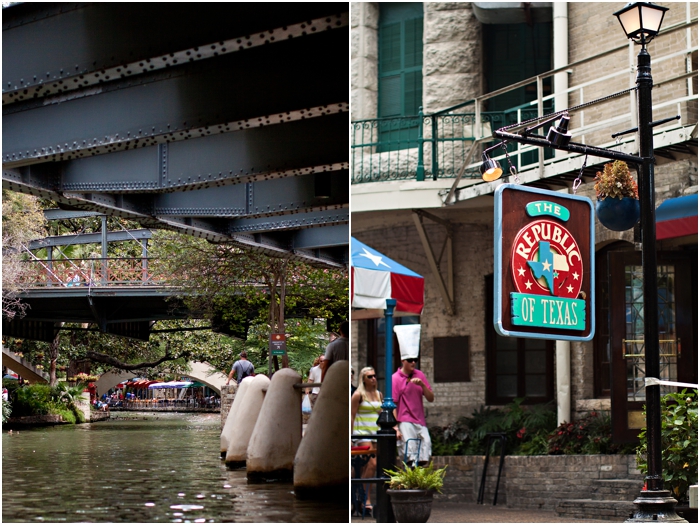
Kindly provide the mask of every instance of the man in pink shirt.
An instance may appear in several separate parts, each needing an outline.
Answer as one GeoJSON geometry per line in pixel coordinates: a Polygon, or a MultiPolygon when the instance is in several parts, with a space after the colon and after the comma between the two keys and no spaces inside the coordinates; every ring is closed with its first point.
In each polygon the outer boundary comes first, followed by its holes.
{"type": "Polygon", "coordinates": [[[403,457],[405,449],[405,443],[410,439],[420,439],[420,449],[418,457],[418,441],[409,441],[407,463],[427,464],[431,455],[431,442],[425,419],[423,404],[423,396],[430,402],[434,402],[434,396],[426,377],[422,372],[416,369],[417,356],[404,354],[402,349],[402,366],[392,375],[392,388],[393,400],[397,407],[394,412],[395,417],[398,423],[396,428],[399,452],[399,456],[403,457]]]}

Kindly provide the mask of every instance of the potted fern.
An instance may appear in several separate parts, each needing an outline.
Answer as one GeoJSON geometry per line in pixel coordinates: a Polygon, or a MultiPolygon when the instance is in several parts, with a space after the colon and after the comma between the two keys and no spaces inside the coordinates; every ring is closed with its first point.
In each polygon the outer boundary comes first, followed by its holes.
{"type": "Polygon", "coordinates": [[[387,482],[390,488],[386,491],[390,497],[396,521],[402,523],[423,523],[428,521],[432,507],[433,494],[441,491],[447,466],[436,470],[431,462],[427,467],[419,466],[409,467],[404,463],[403,469],[395,470],[385,469],[385,473],[391,478],[387,482]]]}
{"type": "Polygon", "coordinates": [[[616,161],[605,164],[603,172],[597,172],[595,179],[595,189],[597,197],[596,214],[602,225],[613,231],[624,231],[630,229],[638,222],[640,215],[640,209],[637,183],[631,175],[627,164],[623,161],[616,161]]]}

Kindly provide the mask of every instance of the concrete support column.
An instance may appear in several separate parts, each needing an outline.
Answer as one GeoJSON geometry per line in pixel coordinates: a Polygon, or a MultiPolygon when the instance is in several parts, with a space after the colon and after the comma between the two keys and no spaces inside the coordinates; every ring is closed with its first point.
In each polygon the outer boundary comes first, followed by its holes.
{"type": "MultiPolygon", "coordinates": [[[[553,65],[554,69],[566,66],[569,62],[568,23],[568,6],[566,2],[553,2],[553,65]]],[[[566,91],[568,88],[568,73],[562,72],[554,75],[554,85],[553,87],[555,95],[554,101],[555,107],[555,111],[560,111],[570,106],[568,94],[566,91]]],[[[556,149],[555,156],[565,156],[567,153],[556,149]]]]}
{"type": "Polygon", "coordinates": [[[348,445],[350,441],[348,376],[349,378],[349,361],[341,360],[333,364],[328,370],[294,461],[294,486],[295,494],[298,499],[338,500],[347,502],[349,486],[348,445]]]}
{"type": "Polygon", "coordinates": [[[571,422],[571,384],[570,361],[570,341],[556,341],[555,351],[556,355],[556,388],[557,410],[557,424],[560,425],[565,422],[571,422]]]}
{"type": "Polygon", "coordinates": [[[292,386],[301,382],[301,375],[289,368],[279,370],[273,375],[259,415],[248,445],[246,467],[248,481],[292,480],[294,460],[302,435],[301,390],[292,386]]]}

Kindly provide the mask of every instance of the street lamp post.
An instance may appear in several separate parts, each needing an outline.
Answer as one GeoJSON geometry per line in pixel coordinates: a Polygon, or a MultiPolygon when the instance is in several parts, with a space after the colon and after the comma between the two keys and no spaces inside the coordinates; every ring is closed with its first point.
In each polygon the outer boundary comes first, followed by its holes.
{"type": "MultiPolygon", "coordinates": [[[[638,127],[627,132],[638,131],[639,154],[635,156],[601,148],[570,142],[570,136],[567,132],[568,110],[561,111],[549,116],[542,122],[517,133],[509,131],[523,125],[517,124],[496,130],[492,135],[504,141],[484,151],[484,161],[481,172],[484,180],[490,182],[498,179],[502,173],[500,166],[488,157],[487,152],[508,141],[586,154],[637,164],[640,207],[640,224],[642,241],[645,365],[646,378],[659,378],[660,369],[658,331],[658,307],[654,175],[653,127],[670,119],[652,122],[652,103],[651,92],[653,85],[651,74],[651,58],[645,46],[658,34],[666,9],[644,1],[629,4],[615,13],[627,37],[642,46],[637,58],[637,75],[636,80],[638,127]],[[561,116],[559,127],[551,128],[546,138],[532,132],[561,116]]],[[[675,514],[676,500],[671,497],[671,492],[663,489],[662,462],[660,385],[646,385],[647,433],[647,460],[648,468],[645,488],[634,502],[638,508],[628,521],[633,522],[687,522],[675,514]]]]}
{"type": "MultiPolygon", "coordinates": [[[[393,332],[394,310],[396,306],[396,299],[387,299],[385,313],[385,394],[381,412],[377,421],[380,428],[376,433],[387,437],[379,441],[377,453],[377,474],[383,476],[385,468],[394,467],[396,446],[396,432],[394,428],[397,422],[393,412],[396,407],[392,397],[393,342],[393,332]]],[[[385,483],[380,482],[377,489],[377,504],[378,512],[377,523],[389,523],[395,521],[389,497],[386,491],[387,487],[385,483]]]]}
{"type": "MultiPolygon", "coordinates": [[[[645,377],[659,378],[660,369],[658,333],[658,302],[657,279],[653,136],[652,123],[652,102],[651,93],[653,85],[651,73],[651,58],[645,46],[657,34],[667,8],[643,2],[629,4],[615,14],[628,37],[642,46],[637,58],[637,98],[639,155],[642,159],[638,171],[638,182],[640,206],[640,225],[642,240],[642,256],[644,321],[645,377]]],[[[676,514],[674,508],[677,501],[671,497],[671,492],[663,489],[662,462],[660,385],[646,385],[647,465],[646,486],[634,502],[637,508],[629,522],[661,521],[666,522],[686,522],[676,514]]]]}

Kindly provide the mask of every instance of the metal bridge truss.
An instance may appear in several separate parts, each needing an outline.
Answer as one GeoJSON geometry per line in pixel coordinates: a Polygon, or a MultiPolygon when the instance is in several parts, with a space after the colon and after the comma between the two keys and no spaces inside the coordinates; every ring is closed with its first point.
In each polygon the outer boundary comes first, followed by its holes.
{"type": "Polygon", "coordinates": [[[271,254],[329,266],[346,266],[349,214],[348,126],[349,122],[348,65],[348,3],[146,3],[44,4],[22,3],[3,8],[3,188],[51,199],[66,209],[89,210],[136,220],[145,227],[171,229],[217,242],[229,242],[271,254]]]}

